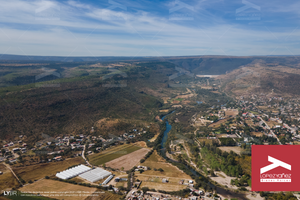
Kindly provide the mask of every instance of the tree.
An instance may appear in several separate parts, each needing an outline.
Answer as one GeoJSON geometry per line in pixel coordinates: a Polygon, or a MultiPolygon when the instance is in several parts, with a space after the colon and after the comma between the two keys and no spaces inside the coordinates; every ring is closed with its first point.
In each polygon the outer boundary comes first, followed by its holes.
{"type": "Polygon", "coordinates": [[[159,168],[158,171],[162,172],[165,171],[161,168],[159,168]]]}
{"type": "Polygon", "coordinates": [[[146,191],[149,191],[149,188],[148,187],[145,187],[141,188],[144,194],[148,192],[146,191]]]}

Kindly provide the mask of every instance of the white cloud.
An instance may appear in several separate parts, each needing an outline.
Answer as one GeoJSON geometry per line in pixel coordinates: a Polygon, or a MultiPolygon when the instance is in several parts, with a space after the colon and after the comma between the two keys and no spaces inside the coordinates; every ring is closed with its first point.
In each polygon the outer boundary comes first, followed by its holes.
{"type": "Polygon", "coordinates": [[[276,48],[279,54],[300,54],[299,48],[290,45],[292,41],[297,41],[300,30],[295,30],[291,33],[287,31],[275,32],[276,38],[266,29],[260,30],[251,30],[229,24],[223,23],[200,27],[182,24],[177,24],[167,19],[169,18],[154,15],[144,11],[133,12],[111,10],[106,8],[95,8],[89,5],[73,1],[69,1],[64,4],[59,2],[39,1],[28,1],[12,0],[3,2],[0,8],[0,23],[4,23],[0,31],[1,44],[0,49],[1,53],[33,55],[87,56],[152,56],[212,54],[229,55],[248,55],[271,54],[276,48]],[[45,10],[50,8],[59,8],[59,20],[36,20],[36,9],[45,10]],[[277,48],[284,43],[289,48],[277,48]]]}

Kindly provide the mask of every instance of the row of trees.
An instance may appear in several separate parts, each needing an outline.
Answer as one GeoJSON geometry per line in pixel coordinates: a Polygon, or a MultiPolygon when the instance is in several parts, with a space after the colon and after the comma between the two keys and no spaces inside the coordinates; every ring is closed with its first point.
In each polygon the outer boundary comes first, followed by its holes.
{"type": "Polygon", "coordinates": [[[153,149],[147,153],[144,157],[144,158],[140,160],[140,163],[146,162],[144,161],[151,156],[154,150],[153,149]]]}

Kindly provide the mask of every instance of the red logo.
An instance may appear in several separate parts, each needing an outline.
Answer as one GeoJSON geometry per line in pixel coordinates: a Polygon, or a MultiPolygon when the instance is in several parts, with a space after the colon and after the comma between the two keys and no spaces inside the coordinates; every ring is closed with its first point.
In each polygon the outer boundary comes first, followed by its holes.
{"type": "Polygon", "coordinates": [[[252,191],[300,191],[300,159],[297,154],[300,153],[300,145],[252,145],[252,191]]]}

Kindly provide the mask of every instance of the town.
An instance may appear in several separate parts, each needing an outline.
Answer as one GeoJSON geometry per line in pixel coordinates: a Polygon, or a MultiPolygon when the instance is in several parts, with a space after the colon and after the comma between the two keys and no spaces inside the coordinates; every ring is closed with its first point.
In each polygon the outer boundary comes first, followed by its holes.
{"type": "MultiPolygon", "coordinates": [[[[225,199],[222,195],[217,193],[216,186],[200,186],[196,184],[193,178],[175,179],[171,177],[152,175],[151,179],[159,179],[165,185],[176,183],[182,189],[178,195],[161,190],[144,183],[152,180],[142,174],[148,171],[164,172],[163,168],[155,169],[143,164],[152,153],[159,151],[150,148],[141,154],[136,162],[129,165],[111,164],[114,160],[101,163],[94,161],[103,153],[123,145],[137,144],[143,139],[147,138],[148,142],[157,140],[158,135],[149,134],[153,123],[143,127],[136,127],[119,136],[110,135],[105,137],[92,135],[95,127],[91,127],[90,135],[81,134],[77,135],[64,135],[52,137],[42,133],[43,139],[33,144],[27,143],[26,136],[21,135],[13,141],[2,141],[0,159],[12,172],[21,185],[32,184],[40,180],[31,180],[27,182],[13,172],[14,169],[32,165],[63,162],[70,159],[81,158],[85,161],[80,165],[74,165],[51,176],[46,176],[47,179],[62,180],[75,184],[104,189],[115,193],[125,195],[127,199],[225,199]]],[[[167,159],[175,160],[193,168],[196,172],[205,176],[212,182],[223,187],[238,191],[246,191],[247,198],[260,199],[262,194],[251,192],[249,187],[251,184],[250,175],[240,171],[236,175],[231,174],[220,166],[208,162],[205,157],[213,152],[209,144],[214,145],[223,152],[222,157],[226,151],[235,157],[241,155],[245,161],[251,154],[251,145],[260,144],[267,145],[271,144],[288,145],[299,144],[300,138],[298,133],[300,114],[299,99],[289,99],[261,94],[257,95],[241,96],[227,104],[212,106],[193,115],[190,121],[195,130],[191,139],[183,138],[172,140],[167,149],[167,159]]],[[[115,157],[116,161],[124,156],[131,157],[131,151],[122,153],[122,148],[114,154],[124,154],[115,157]]],[[[172,118],[176,124],[179,120],[176,114],[172,118]]],[[[132,147],[127,146],[125,150],[132,147]]]]}

